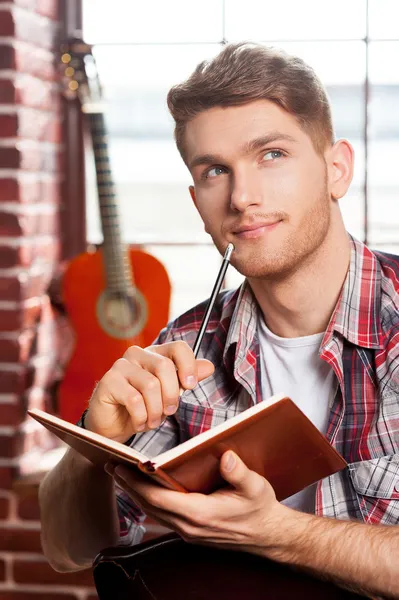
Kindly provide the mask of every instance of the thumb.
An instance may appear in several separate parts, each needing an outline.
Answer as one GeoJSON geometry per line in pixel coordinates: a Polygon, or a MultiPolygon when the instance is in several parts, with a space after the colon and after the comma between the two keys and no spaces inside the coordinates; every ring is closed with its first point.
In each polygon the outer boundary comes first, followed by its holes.
{"type": "Polygon", "coordinates": [[[253,492],[255,483],[254,478],[255,473],[249,469],[247,467],[241,459],[233,451],[229,450],[222,455],[220,466],[220,470],[221,474],[226,481],[239,491],[241,491],[249,495],[253,492]]]}

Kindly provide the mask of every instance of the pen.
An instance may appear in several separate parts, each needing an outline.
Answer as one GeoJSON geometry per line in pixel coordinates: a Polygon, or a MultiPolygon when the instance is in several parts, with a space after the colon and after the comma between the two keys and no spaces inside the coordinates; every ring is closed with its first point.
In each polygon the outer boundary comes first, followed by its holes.
{"type": "Polygon", "coordinates": [[[194,357],[197,357],[201,342],[209,321],[210,315],[214,305],[217,296],[219,292],[230,261],[231,255],[234,249],[234,246],[231,242],[227,247],[223,259],[222,264],[217,277],[202,320],[193,348],[194,357]]]}
{"type": "MultiPolygon", "coordinates": [[[[216,299],[219,292],[230,261],[231,256],[235,246],[230,242],[226,249],[220,269],[217,277],[210,297],[207,304],[202,321],[193,346],[193,352],[195,357],[197,357],[202,340],[207,327],[212,310],[216,299]]],[[[180,388],[180,396],[187,390],[180,388]]]]}

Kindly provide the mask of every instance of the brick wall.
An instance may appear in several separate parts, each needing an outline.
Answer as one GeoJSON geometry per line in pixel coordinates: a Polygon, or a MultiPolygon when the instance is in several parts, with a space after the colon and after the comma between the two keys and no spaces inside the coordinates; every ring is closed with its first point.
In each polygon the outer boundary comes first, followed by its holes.
{"type": "Polygon", "coordinates": [[[87,600],[96,598],[90,570],[73,574],[58,574],[50,568],[41,554],[37,485],[28,485],[29,475],[56,443],[47,431],[34,421],[26,418],[26,409],[33,406],[53,411],[48,393],[57,365],[57,327],[47,290],[59,262],[60,246],[59,213],[61,208],[62,112],[55,54],[59,45],[58,0],[0,0],[0,600],[21,599],[87,600]]]}
{"type": "MultiPolygon", "coordinates": [[[[56,441],[44,428],[26,416],[26,409],[34,407],[53,411],[49,389],[53,382],[61,355],[59,322],[56,318],[47,293],[59,265],[61,235],[60,220],[64,225],[64,239],[67,234],[68,220],[65,216],[65,206],[61,206],[61,192],[68,188],[62,180],[62,160],[65,153],[62,106],[57,71],[57,56],[60,33],[58,0],[0,0],[0,600],[94,600],[96,596],[90,570],[71,574],[58,574],[50,568],[41,553],[39,512],[37,498],[37,479],[32,483],[29,477],[46,458],[56,451],[56,441]]],[[[150,522],[146,539],[158,536],[167,530],[150,522]]],[[[65,337],[61,338],[61,344],[65,347],[65,337]]]]}

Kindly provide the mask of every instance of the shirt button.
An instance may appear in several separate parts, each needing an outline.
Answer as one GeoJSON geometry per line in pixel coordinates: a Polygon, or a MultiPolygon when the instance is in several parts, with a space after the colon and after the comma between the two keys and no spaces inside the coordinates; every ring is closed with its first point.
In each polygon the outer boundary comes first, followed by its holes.
{"type": "Polygon", "coordinates": [[[395,484],[394,488],[396,492],[399,492],[399,479],[395,484]]]}

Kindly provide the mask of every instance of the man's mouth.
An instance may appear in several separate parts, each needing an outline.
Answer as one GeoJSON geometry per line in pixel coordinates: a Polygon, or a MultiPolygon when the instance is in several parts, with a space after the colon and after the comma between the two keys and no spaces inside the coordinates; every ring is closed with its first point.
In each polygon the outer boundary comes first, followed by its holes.
{"type": "Polygon", "coordinates": [[[234,230],[233,233],[236,236],[241,239],[253,239],[257,238],[261,236],[265,233],[267,233],[275,229],[281,220],[270,222],[261,222],[243,225],[234,230]]]}

